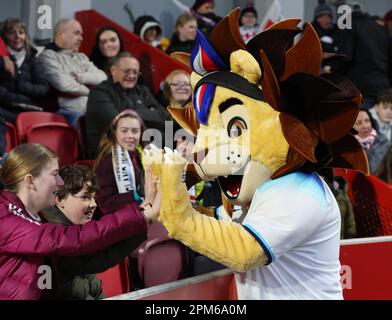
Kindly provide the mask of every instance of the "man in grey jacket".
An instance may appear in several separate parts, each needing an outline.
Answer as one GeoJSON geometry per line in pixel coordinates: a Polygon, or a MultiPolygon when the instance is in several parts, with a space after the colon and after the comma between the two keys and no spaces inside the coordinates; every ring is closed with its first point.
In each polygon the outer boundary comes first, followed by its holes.
{"type": "Polygon", "coordinates": [[[39,58],[39,63],[42,64],[44,74],[50,83],[59,93],[58,103],[60,107],[59,111],[68,121],[71,125],[75,125],[79,117],[85,114],[89,92],[89,87],[96,85],[107,79],[106,74],[94,65],[85,54],[78,52],[83,39],[83,31],[79,22],[72,19],[62,19],[56,24],[54,32],[54,42],[47,45],[45,49],[39,58]]]}

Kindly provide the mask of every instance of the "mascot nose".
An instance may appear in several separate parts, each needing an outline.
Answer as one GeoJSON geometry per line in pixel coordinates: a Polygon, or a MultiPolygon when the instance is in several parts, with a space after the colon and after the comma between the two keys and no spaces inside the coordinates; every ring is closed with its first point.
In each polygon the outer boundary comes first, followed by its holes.
{"type": "Polygon", "coordinates": [[[207,155],[208,153],[208,149],[203,149],[205,150],[202,150],[198,152],[194,153],[193,159],[194,163],[200,165],[201,163],[207,155]]]}

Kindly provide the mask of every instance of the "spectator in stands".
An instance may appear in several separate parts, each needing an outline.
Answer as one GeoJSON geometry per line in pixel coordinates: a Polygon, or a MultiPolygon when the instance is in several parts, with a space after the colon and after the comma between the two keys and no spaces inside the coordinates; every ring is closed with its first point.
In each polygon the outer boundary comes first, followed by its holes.
{"type": "Polygon", "coordinates": [[[18,18],[9,18],[3,24],[0,33],[7,47],[7,51],[10,57],[4,56],[0,61],[0,106],[5,120],[14,123],[17,115],[21,110],[21,104],[27,104],[34,105],[37,98],[46,96],[49,91],[49,84],[42,74],[42,69],[37,62],[36,57],[37,51],[31,45],[28,37],[26,25],[18,18]]]}
{"type": "Polygon", "coordinates": [[[83,38],[83,31],[79,22],[72,19],[62,19],[56,25],[54,31],[54,42],[47,45],[45,49],[38,59],[43,68],[45,77],[49,80],[51,84],[59,93],[58,101],[60,108],[58,113],[62,114],[71,125],[75,125],[79,117],[85,114],[90,87],[98,84],[107,79],[106,74],[92,63],[87,56],[79,51],[83,38]]]}
{"type": "Polygon", "coordinates": [[[249,5],[241,10],[239,22],[240,26],[240,33],[245,43],[246,43],[250,40],[260,32],[260,26],[257,21],[258,17],[258,14],[256,10],[253,5],[249,5]]]}
{"type": "MultiPolygon", "coordinates": [[[[101,281],[96,277],[95,273],[103,272],[114,266],[126,257],[146,239],[146,235],[142,229],[140,234],[119,242],[109,247],[105,250],[93,255],[73,257],[60,257],[56,258],[56,263],[59,280],[59,299],[84,300],[95,300],[105,298],[102,289],[101,281]]],[[[95,195],[99,189],[96,175],[89,168],[82,166],[66,166],[59,171],[59,174],[65,183],[57,193],[56,206],[44,211],[44,216],[50,223],[68,226],[77,225],[84,225],[92,220],[93,215],[96,208],[95,195]]]]}
{"type": "MultiPolygon", "coordinates": [[[[182,69],[178,69],[171,72],[165,79],[162,86],[162,93],[160,99],[162,105],[177,108],[182,108],[191,101],[192,91],[190,77],[189,73],[182,69]]],[[[171,121],[173,121],[173,130],[174,134],[181,129],[180,125],[173,119],[171,117],[171,121]]]]}
{"type": "Polygon", "coordinates": [[[347,185],[344,179],[340,177],[336,177],[333,172],[332,168],[324,168],[318,171],[318,173],[325,181],[327,183],[335,197],[339,207],[341,216],[341,239],[355,238],[357,235],[356,223],[353,209],[352,204],[347,192],[347,185]]]}
{"type": "Polygon", "coordinates": [[[197,18],[198,28],[202,33],[208,37],[214,27],[222,18],[222,17],[216,15],[214,11],[215,9],[215,0],[196,0],[193,5],[191,9],[192,14],[197,18]]]}
{"type": "Polygon", "coordinates": [[[314,13],[314,19],[312,23],[313,26],[319,36],[322,47],[324,53],[338,53],[337,38],[337,32],[338,28],[333,22],[333,10],[329,5],[325,4],[320,4],[315,8],[314,13]]]}
{"type": "Polygon", "coordinates": [[[138,112],[148,128],[153,128],[164,132],[165,120],[169,118],[166,110],[158,103],[146,86],[137,84],[138,79],[140,75],[140,66],[138,60],[132,56],[127,52],[122,52],[113,61],[111,68],[111,75],[109,79],[91,90],[88,101],[86,117],[87,153],[90,158],[95,158],[99,140],[105,130],[110,124],[117,114],[126,109],[132,109],[138,112]]]}
{"type": "Polygon", "coordinates": [[[170,54],[174,52],[180,52],[191,53],[196,43],[196,37],[197,21],[195,17],[187,14],[183,14],[178,17],[176,21],[175,27],[175,31],[172,36],[169,47],[166,51],[167,54],[170,54]]]}
{"type": "Polygon", "coordinates": [[[181,108],[191,101],[192,92],[190,76],[189,73],[184,70],[179,69],[171,72],[165,79],[163,86],[163,91],[166,101],[165,105],[170,106],[176,108],[181,108]]]}
{"type": "Polygon", "coordinates": [[[153,16],[145,15],[137,18],[134,24],[134,29],[133,33],[137,35],[143,40],[147,42],[154,47],[164,51],[168,48],[169,44],[169,40],[163,36],[163,29],[161,23],[156,20],[153,16]]]}
{"type": "Polygon", "coordinates": [[[347,55],[350,61],[346,75],[352,82],[358,86],[365,99],[364,107],[370,109],[376,102],[378,94],[392,86],[391,78],[392,58],[392,39],[386,27],[378,17],[371,16],[363,11],[360,5],[353,5],[352,20],[352,29],[339,30],[339,49],[340,53],[347,55]]]}
{"type": "Polygon", "coordinates": [[[97,202],[103,214],[106,214],[115,210],[121,209],[130,203],[140,203],[144,196],[143,191],[144,177],[142,163],[142,148],[140,145],[141,139],[144,129],[144,125],[143,121],[135,111],[127,109],[116,116],[107,130],[102,137],[99,148],[95,171],[99,180],[100,190],[97,194],[97,202]],[[120,168],[126,167],[128,169],[120,174],[120,168]]]}
{"type": "Polygon", "coordinates": [[[1,179],[5,189],[0,196],[0,299],[26,299],[30,300],[46,298],[55,294],[52,288],[56,288],[56,284],[48,285],[57,279],[47,278],[42,285],[42,266],[47,266],[46,271],[47,277],[56,274],[53,269],[52,257],[66,256],[91,255],[127,238],[145,233],[147,229],[147,222],[156,217],[159,205],[160,190],[152,192],[158,200],[143,208],[138,205],[132,204],[122,210],[109,214],[97,221],[90,221],[84,225],[66,226],[45,223],[40,216],[40,212],[55,205],[56,196],[64,183],[58,172],[58,158],[51,150],[44,146],[36,144],[22,144],[13,149],[5,159],[1,173],[1,179]]]}
{"type": "Polygon", "coordinates": [[[390,141],[392,141],[392,88],[391,88],[381,93],[378,97],[376,105],[371,109],[369,110],[372,116],[376,121],[380,132],[390,141]]]}
{"type": "Polygon", "coordinates": [[[389,149],[385,156],[382,160],[376,171],[375,175],[379,178],[387,183],[392,185],[392,148],[389,148],[389,149]]]}
{"type": "Polygon", "coordinates": [[[356,137],[363,147],[365,151],[369,161],[370,170],[371,174],[375,174],[377,168],[387,152],[390,146],[390,143],[386,137],[382,134],[378,132],[377,124],[367,109],[361,108],[356,121],[354,125],[354,128],[358,133],[356,137]]]}
{"type": "Polygon", "coordinates": [[[117,56],[119,53],[124,51],[123,41],[118,30],[111,26],[105,26],[98,31],[96,37],[95,44],[90,55],[90,59],[99,69],[104,70],[106,74],[110,74],[110,64],[113,58],[117,56]]]}

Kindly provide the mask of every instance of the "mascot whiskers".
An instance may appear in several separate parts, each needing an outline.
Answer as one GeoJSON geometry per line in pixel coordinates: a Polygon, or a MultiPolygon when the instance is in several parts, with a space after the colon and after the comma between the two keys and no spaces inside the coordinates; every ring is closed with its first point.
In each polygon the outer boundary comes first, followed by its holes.
{"type": "Polygon", "coordinates": [[[310,24],[306,24],[303,31],[298,26],[300,19],[283,20],[261,33],[246,44],[242,41],[238,27],[239,9],[235,9],[216,26],[208,41],[199,31],[197,44],[191,56],[174,54],[176,58],[192,66],[193,102],[182,109],[169,109],[181,126],[196,137],[192,161],[187,164],[180,155],[168,149],[148,151],[145,162],[151,165],[160,177],[162,189],[162,200],[159,221],[164,224],[171,236],[204,255],[233,269],[235,274],[239,299],[342,299],[339,256],[340,228],[340,213],[333,195],[326,184],[315,172],[322,167],[352,168],[367,173],[368,165],[364,152],[350,131],[358,113],[361,95],[355,86],[345,78],[333,74],[319,75],[322,58],[321,46],[317,35],[310,24]],[[186,188],[199,181],[218,179],[225,204],[212,213],[207,209],[203,215],[192,207],[186,188]],[[232,213],[233,205],[240,206],[242,210],[232,213]],[[186,172],[186,184],[182,182],[184,168],[186,172]]]}

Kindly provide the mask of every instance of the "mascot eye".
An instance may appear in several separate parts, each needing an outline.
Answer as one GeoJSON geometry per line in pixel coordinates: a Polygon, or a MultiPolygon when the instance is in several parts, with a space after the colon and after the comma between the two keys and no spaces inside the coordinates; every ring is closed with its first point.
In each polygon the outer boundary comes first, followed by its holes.
{"type": "Polygon", "coordinates": [[[228,134],[230,138],[237,138],[242,135],[244,130],[247,130],[247,126],[245,121],[242,119],[238,117],[235,118],[234,118],[229,122],[228,129],[228,134]]]}

